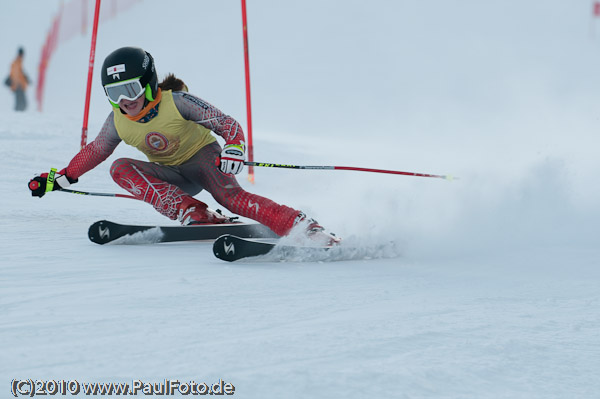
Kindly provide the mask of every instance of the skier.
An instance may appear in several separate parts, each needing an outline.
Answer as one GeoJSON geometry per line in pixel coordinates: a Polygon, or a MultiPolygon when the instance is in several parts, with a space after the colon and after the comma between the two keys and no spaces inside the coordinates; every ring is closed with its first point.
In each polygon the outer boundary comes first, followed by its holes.
{"type": "Polygon", "coordinates": [[[199,224],[229,223],[232,219],[208,208],[206,204],[192,197],[204,189],[209,192],[217,202],[233,213],[252,219],[268,227],[280,236],[288,235],[296,225],[302,225],[310,237],[318,241],[338,241],[323,231],[323,227],[300,211],[242,189],[234,176],[242,171],[245,159],[245,141],[242,129],[238,122],[202,99],[189,93],[184,83],[171,74],[159,85],[153,57],[141,48],[123,47],[109,54],[104,61],[101,71],[101,80],[107,97],[113,108],[96,138],[75,155],[66,168],[56,174],[53,187],[47,186],[47,173],[34,177],[28,184],[33,196],[41,197],[48,191],[69,187],[84,174],[108,158],[121,141],[137,148],[147,156],[149,162],[126,158],[116,159],[110,169],[111,178],[121,187],[137,198],[150,204],[163,215],[184,225],[199,224]],[[225,139],[225,143],[222,149],[210,131],[225,139]]]}
{"type": "Polygon", "coordinates": [[[23,46],[18,49],[17,57],[14,60],[11,65],[9,79],[7,80],[7,84],[12,92],[15,94],[15,111],[25,111],[27,106],[26,90],[29,84],[29,79],[23,68],[24,52],[23,46]]]}

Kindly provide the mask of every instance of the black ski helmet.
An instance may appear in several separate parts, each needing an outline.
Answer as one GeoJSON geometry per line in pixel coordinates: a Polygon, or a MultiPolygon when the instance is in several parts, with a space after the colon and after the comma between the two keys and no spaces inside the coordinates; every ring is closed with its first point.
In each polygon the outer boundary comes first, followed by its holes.
{"type": "MultiPolygon", "coordinates": [[[[122,47],[109,54],[105,59],[102,66],[101,75],[101,80],[103,87],[108,84],[120,82],[136,78],[139,78],[141,84],[145,89],[145,96],[148,101],[153,101],[156,97],[158,89],[158,79],[153,58],[151,54],[140,48],[134,47],[122,47]]],[[[114,107],[119,106],[111,101],[114,107]]]]}

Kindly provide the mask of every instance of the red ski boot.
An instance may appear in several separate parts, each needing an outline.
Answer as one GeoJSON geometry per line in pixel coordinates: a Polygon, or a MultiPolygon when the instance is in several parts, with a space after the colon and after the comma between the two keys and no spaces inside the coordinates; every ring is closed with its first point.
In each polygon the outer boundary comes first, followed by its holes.
{"type": "Polygon", "coordinates": [[[190,196],[189,197],[185,197],[178,207],[178,215],[177,219],[181,222],[182,225],[211,224],[232,223],[234,218],[227,217],[218,212],[212,210],[204,203],[190,196]]]}

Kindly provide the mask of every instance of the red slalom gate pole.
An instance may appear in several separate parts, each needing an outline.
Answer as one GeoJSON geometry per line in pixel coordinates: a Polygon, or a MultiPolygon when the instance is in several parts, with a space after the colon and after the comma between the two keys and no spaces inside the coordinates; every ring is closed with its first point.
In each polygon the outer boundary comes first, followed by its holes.
{"type": "MultiPolygon", "coordinates": [[[[246,92],[246,98],[248,138],[248,149],[247,153],[249,162],[253,162],[253,150],[252,127],[251,102],[250,80],[249,61],[249,55],[248,42],[247,27],[246,4],[246,0],[241,0],[242,12],[243,33],[244,47],[245,72],[246,92]]],[[[254,169],[251,164],[248,169],[248,180],[253,184],[255,178],[254,173],[254,169]]]]}
{"type": "Polygon", "coordinates": [[[87,143],[88,122],[90,101],[92,81],[93,79],[93,69],[95,58],[95,53],[97,34],[99,16],[100,10],[100,6],[101,0],[96,0],[94,19],[92,32],[92,36],[88,69],[88,77],[86,95],[83,124],[82,128],[81,145],[82,149],[87,143]]]}
{"type": "Polygon", "coordinates": [[[342,166],[307,166],[293,165],[269,163],[251,162],[245,162],[244,164],[248,166],[264,167],[279,168],[294,169],[317,170],[336,170],[359,171],[377,173],[395,174],[400,175],[420,177],[439,178],[447,180],[454,180],[459,178],[448,175],[440,175],[421,173],[400,171],[366,168],[342,166]]]}

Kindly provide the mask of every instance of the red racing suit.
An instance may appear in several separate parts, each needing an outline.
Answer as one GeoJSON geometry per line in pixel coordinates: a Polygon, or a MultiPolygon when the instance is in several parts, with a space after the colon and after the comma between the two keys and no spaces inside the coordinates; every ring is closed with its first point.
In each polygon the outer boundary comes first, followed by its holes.
{"type": "Polygon", "coordinates": [[[152,162],[123,158],[117,159],[111,166],[110,173],[114,181],[137,198],[151,204],[157,211],[171,219],[176,219],[180,203],[204,189],[209,192],[217,202],[231,212],[254,220],[267,226],[280,235],[285,235],[290,231],[301,212],[268,199],[242,190],[234,175],[222,173],[216,163],[222,149],[210,134],[210,130],[223,138],[227,144],[244,142],[244,134],[238,122],[203,100],[186,92],[165,91],[157,95],[157,99],[148,104],[135,119],[125,115],[117,108],[108,116],[97,137],[87,145],[71,160],[66,169],[67,176],[76,179],[106,160],[123,140],[144,152],[152,162]],[[162,124],[155,125],[161,115],[161,109],[168,118],[163,117],[162,124]],[[199,148],[189,152],[191,143],[199,148]],[[193,135],[204,135],[200,140],[193,135]],[[158,132],[154,127],[159,126],[158,132]]]}

